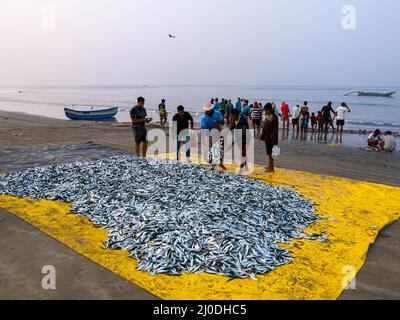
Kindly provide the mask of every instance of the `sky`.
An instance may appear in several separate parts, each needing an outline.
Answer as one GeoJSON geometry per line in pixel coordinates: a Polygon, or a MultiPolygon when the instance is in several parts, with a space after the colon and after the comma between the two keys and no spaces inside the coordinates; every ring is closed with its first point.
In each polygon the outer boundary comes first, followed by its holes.
{"type": "Polygon", "coordinates": [[[400,45],[399,36],[400,0],[170,0],[0,0],[0,85],[245,85],[301,85],[400,86],[400,45]],[[352,5],[355,11],[342,13],[345,5],[352,5]],[[168,33],[176,34],[176,39],[169,39],[168,33]],[[343,28],[343,20],[351,29],[343,28]]]}

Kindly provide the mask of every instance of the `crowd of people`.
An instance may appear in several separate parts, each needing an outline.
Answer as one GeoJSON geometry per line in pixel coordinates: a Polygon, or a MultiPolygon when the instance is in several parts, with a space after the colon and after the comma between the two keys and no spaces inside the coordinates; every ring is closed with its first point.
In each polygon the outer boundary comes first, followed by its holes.
{"type": "MultiPolygon", "coordinates": [[[[273,102],[263,104],[256,101],[252,103],[246,99],[238,98],[234,105],[230,99],[213,98],[208,102],[204,104],[203,109],[204,113],[201,119],[200,125],[203,130],[210,131],[214,129],[221,131],[225,126],[232,130],[242,130],[242,156],[241,169],[246,171],[247,165],[246,152],[249,137],[246,136],[246,131],[251,128],[254,130],[254,136],[265,143],[268,165],[265,171],[274,172],[274,150],[278,145],[279,120],[282,122],[283,129],[289,131],[292,125],[294,131],[306,134],[310,129],[314,132],[326,133],[331,129],[341,137],[346,121],[346,113],[352,112],[344,101],[335,111],[330,101],[320,111],[312,112],[307,101],[301,106],[296,104],[291,110],[288,103],[283,102],[280,108],[273,102]]],[[[146,156],[147,148],[147,135],[146,124],[152,122],[144,106],[146,100],[142,97],[138,97],[136,106],[132,108],[130,112],[135,142],[134,152],[136,156],[146,156]]],[[[190,136],[187,132],[183,140],[179,133],[194,128],[194,120],[191,114],[180,104],[172,122],[176,124],[177,138],[177,159],[180,160],[180,153],[183,143],[186,147],[186,161],[190,163],[190,136]]],[[[381,131],[377,130],[368,137],[368,146],[373,150],[393,152],[396,148],[396,141],[391,132],[386,132],[383,138],[381,131]]],[[[168,117],[165,99],[162,99],[158,109],[160,118],[160,123],[163,128],[167,124],[168,117]]],[[[224,163],[224,138],[222,135],[219,142],[219,165],[221,169],[226,170],[224,163]]],[[[215,168],[215,152],[212,153],[214,146],[210,136],[209,155],[209,162],[213,169],[215,168]]]]}

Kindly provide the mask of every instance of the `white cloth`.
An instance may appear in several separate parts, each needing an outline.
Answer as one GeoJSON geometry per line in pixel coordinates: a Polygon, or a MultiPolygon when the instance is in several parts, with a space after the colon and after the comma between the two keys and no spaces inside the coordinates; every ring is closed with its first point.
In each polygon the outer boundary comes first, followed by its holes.
{"type": "Polygon", "coordinates": [[[368,140],[377,141],[381,139],[380,135],[376,136],[374,136],[374,133],[372,133],[368,136],[368,140]]]}
{"type": "Polygon", "coordinates": [[[388,135],[384,136],[384,138],[385,143],[384,144],[384,150],[392,152],[396,150],[396,140],[394,136],[392,135],[388,135]]]}
{"type": "Polygon", "coordinates": [[[341,106],[336,110],[337,114],[336,120],[345,120],[345,113],[348,112],[348,109],[342,106],[341,106]]]}

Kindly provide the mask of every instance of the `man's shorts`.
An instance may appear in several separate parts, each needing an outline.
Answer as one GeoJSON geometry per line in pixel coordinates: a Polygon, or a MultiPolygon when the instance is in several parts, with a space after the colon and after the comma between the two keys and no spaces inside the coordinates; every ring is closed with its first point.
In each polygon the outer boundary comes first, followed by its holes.
{"type": "Polygon", "coordinates": [[[135,141],[136,144],[140,144],[144,142],[147,142],[147,130],[144,126],[144,128],[133,128],[133,132],[135,141]]]}
{"type": "Polygon", "coordinates": [[[345,120],[337,120],[336,124],[337,122],[337,126],[344,126],[345,124],[345,120]]]}
{"type": "Polygon", "coordinates": [[[256,126],[260,126],[261,124],[261,119],[253,119],[253,125],[256,126]]]}
{"type": "Polygon", "coordinates": [[[307,118],[303,118],[301,121],[301,125],[300,123],[301,127],[306,127],[308,124],[307,118]]]}
{"type": "Polygon", "coordinates": [[[292,124],[295,125],[297,125],[298,127],[299,123],[299,118],[293,118],[292,120],[292,124]]]}

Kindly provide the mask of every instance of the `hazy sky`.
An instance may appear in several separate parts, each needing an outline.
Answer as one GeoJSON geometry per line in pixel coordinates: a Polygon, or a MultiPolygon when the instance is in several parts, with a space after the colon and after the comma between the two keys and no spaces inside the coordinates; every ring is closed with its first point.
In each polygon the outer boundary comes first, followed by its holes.
{"type": "Polygon", "coordinates": [[[237,85],[250,84],[281,85],[285,84],[302,85],[351,85],[400,86],[400,0],[185,0],[0,0],[0,85],[123,85],[188,84],[237,85]],[[344,30],[342,26],[342,8],[346,5],[353,5],[356,10],[356,30],[344,30]],[[174,33],[178,39],[168,39],[168,33],[174,33]]]}

